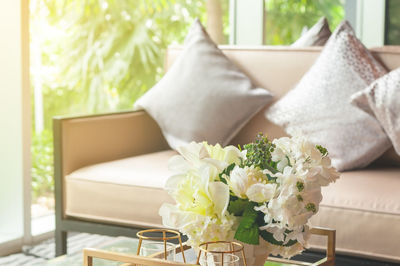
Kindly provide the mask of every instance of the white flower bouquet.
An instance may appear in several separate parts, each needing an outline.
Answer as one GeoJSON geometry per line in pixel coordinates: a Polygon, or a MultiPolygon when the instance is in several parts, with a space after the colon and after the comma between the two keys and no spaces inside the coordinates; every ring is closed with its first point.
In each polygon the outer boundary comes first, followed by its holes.
{"type": "Polygon", "coordinates": [[[321,187],[335,181],[340,176],[331,165],[327,150],[321,146],[312,144],[302,137],[282,137],[271,142],[260,133],[254,143],[246,144],[242,149],[232,146],[222,147],[218,144],[214,146],[206,143],[191,143],[178,149],[179,154],[171,158],[169,168],[176,174],[167,179],[166,188],[177,204],[163,204],[159,212],[162,217],[164,226],[175,228],[188,237],[188,244],[197,248],[201,243],[220,240],[236,240],[255,245],[262,243],[268,245],[267,250],[272,254],[288,258],[301,252],[306,246],[309,234],[308,221],[318,210],[322,198],[321,187]]]}

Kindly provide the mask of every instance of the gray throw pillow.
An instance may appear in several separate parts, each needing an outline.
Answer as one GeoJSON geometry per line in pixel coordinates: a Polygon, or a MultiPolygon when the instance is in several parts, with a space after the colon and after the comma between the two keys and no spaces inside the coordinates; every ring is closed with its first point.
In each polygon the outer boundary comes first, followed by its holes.
{"type": "Polygon", "coordinates": [[[357,93],[352,96],[352,103],[376,118],[384,129],[391,141],[397,154],[400,154],[400,67],[399,69],[394,70],[377,80],[364,90],[357,93]]]}
{"type": "Polygon", "coordinates": [[[226,145],[251,118],[262,108],[272,100],[272,94],[265,89],[256,87],[248,77],[236,66],[232,63],[212,41],[199,21],[196,19],[185,40],[183,51],[175,61],[169,70],[159,82],[136,102],[134,106],[135,109],[145,109],[157,122],[170,146],[175,149],[184,144],[194,141],[207,141],[211,144],[217,144],[226,145]]]}
{"type": "Polygon", "coordinates": [[[356,37],[349,23],[345,21],[341,23],[332,35],[315,63],[292,90],[267,110],[267,118],[274,123],[284,127],[288,134],[303,133],[313,142],[325,146],[328,150],[334,166],[341,171],[364,167],[377,158],[390,147],[390,142],[378,122],[372,117],[354,106],[350,102],[350,98],[354,93],[364,89],[375,80],[386,73],[386,71],[356,37]]]}
{"type": "Polygon", "coordinates": [[[298,47],[317,46],[324,46],[325,44],[328,40],[331,35],[331,33],[327,19],[323,17],[315,24],[297,40],[290,46],[294,47],[298,47]]]}

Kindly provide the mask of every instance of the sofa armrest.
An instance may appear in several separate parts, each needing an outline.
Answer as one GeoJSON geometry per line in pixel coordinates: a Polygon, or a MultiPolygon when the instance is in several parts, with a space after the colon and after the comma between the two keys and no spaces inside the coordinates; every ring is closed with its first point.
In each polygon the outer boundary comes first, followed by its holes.
{"type": "Polygon", "coordinates": [[[56,210],[56,226],[58,230],[62,230],[61,221],[65,216],[64,209],[65,196],[64,189],[64,177],[75,170],[88,165],[119,159],[127,157],[170,149],[163,136],[159,127],[155,121],[144,111],[131,111],[125,112],[104,114],[85,116],[63,117],[53,117],[54,148],[54,167],[56,210]]]}
{"type": "Polygon", "coordinates": [[[157,123],[144,111],[132,111],[126,112],[104,114],[85,116],[63,117],[53,117],[55,167],[59,167],[61,175],[64,176],[84,166],[123,158],[132,156],[154,152],[169,149],[168,145],[165,140],[157,123]]]}

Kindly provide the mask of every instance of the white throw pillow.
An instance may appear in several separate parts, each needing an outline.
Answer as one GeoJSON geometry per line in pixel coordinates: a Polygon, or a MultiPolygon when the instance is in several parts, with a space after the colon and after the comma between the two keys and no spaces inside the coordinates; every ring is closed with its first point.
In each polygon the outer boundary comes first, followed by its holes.
{"type": "Polygon", "coordinates": [[[331,33],[327,19],[323,17],[315,24],[297,40],[290,46],[293,47],[298,47],[319,46],[324,46],[331,35],[331,33]]]}
{"type": "Polygon", "coordinates": [[[400,155],[400,67],[399,69],[394,70],[377,80],[364,90],[353,95],[352,98],[352,103],[376,118],[384,129],[391,141],[398,155],[400,155]]]}
{"type": "Polygon", "coordinates": [[[157,122],[170,146],[175,149],[192,141],[207,141],[211,144],[217,144],[226,145],[248,121],[262,108],[272,100],[272,96],[267,90],[254,86],[249,78],[236,66],[232,63],[212,41],[199,21],[196,19],[185,40],[184,49],[169,70],[159,82],[135,103],[135,109],[145,109],[157,122]]]}
{"type": "Polygon", "coordinates": [[[372,117],[354,106],[350,102],[350,98],[354,93],[364,89],[376,79],[385,74],[386,70],[382,67],[356,37],[348,22],[343,22],[335,31],[325,46],[319,57],[311,68],[303,77],[295,88],[290,91],[282,98],[267,110],[267,118],[278,125],[285,127],[286,132],[290,134],[301,132],[307,136],[312,142],[325,146],[328,150],[334,166],[341,171],[364,167],[377,158],[390,147],[390,142],[378,122],[372,117]]]}

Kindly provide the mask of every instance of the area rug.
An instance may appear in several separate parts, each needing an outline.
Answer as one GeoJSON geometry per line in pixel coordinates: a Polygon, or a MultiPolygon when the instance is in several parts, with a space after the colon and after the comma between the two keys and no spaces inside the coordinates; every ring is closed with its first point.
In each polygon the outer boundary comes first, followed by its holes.
{"type": "MultiPolygon", "coordinates": [[[[24,246],[22,253],[15,254],[3,257],[0,257],[0,266],[12,266],[51,265],[58,265],[52,261],[55,257],[55,242],[54,238],[45,241],[37,245],[33,246],[24,246]]],[[[68,233],[68,255],[71,256],[77,255],[82,257],[82,249],[88,247],[96,247],[101,245],[112,240],[116,238],[112,237],[93,234],[81,233],[68,233]]],[[[58,264],[62,265],[60,260],[58,264]]]]}

